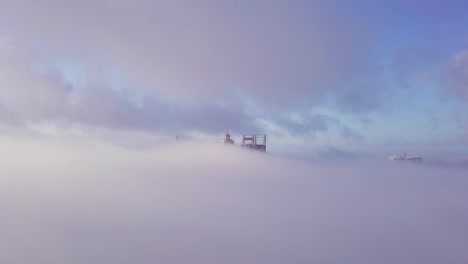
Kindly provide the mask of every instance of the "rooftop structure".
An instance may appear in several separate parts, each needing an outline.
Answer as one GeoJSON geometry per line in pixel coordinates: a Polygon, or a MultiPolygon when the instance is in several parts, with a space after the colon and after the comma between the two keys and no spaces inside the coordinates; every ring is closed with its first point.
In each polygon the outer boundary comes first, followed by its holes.
{"type": "Polygon", "coordinates": [[[389,157],[389,160],[398,161],[409,161],[418,162],[422,162],[422,157],[415,157],[407,156],[406,151],[403,155],[395,156],[393,156],[389,157]]]}
{"type": "Polygon", "coordinates": [[[249,135],[244,134],[243,136],[242,143],[241,147],[258,150],[264,152],[266,152],[266,134],[247,134],[249,135]]]}

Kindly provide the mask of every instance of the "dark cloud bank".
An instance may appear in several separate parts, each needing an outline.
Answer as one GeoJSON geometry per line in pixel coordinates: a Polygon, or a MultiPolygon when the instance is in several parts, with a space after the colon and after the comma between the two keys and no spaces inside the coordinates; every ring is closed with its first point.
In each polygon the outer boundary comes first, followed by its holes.
{"type": "Polygon", "coordinates": [[[0,262],[16,264],[29,263],[301,263],[466,263],[468,259],[467,205],[468,201],[466,170],[449,167],[399,165],[373,161],[355,160],[351,163],[309,163],[231,148],[193,143],[163,145],[147,150],[132,150],[98,144],[90,141],[74,142],[17,141],[3,139],[0,154],[3,163],[0,170],[0,245],[2,250],[0,262]]]}

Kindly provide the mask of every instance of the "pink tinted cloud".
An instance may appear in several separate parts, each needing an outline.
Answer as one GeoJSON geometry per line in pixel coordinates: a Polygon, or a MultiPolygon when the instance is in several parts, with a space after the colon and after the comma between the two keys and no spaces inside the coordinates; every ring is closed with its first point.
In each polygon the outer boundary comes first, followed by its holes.
{"type": "MultiPolygon", "coordinates": [[[[468,258],[467,251],[466,206],[467,200],[465,168],[419,166],[412,164],[391,164],[375,160],[367,161],[337,162],[314,164],[231,148],[206,144],[171,144],[141,151],[112,147],[90,141],[73,142],[13,141],[1,138],[0,156],[5,163],[0,169],[2,177],[0,207],[0,242],[5,250],[0,256],[0,261],[7,263],[145,263],[360,263],[465,263],[468,258]]],[[[349,155],[338,150],[331,149],[324,157],[349,155]]]]}
{"type": "MultiPolygon", "coordinates": [[[[81,62],[83,57],[97,57],[150,90],[169,96],[176,96],[189,100],[203,100],[208,97],[227,100],[234,95],[233,89],[242,94],[255,97],[260,102],[290,105],[294,102],[316,102],[329,91],[344,100],[350,97],[341,94],[354,94],[358,97],[363,96],[360,82],[354,77],[371,72],[372,66],[369,51],[372,47],[373,35],[365,23],[354,14],[339,11],[337,7],[319,1],[315,3],[271,1],[200,1],[196,2],[162,1],[59,1],[49,0],[38,3],[34,1],[20,0],[12,3],[7,1],[0,2],[4,23],[9,26],[2,29],[3,33],[30,45],[37,45],[49,54],[81,62]]],[[[373,108],[374,105],[365,104],[359,99],[349,103],[354,107],[373,108]]]]}

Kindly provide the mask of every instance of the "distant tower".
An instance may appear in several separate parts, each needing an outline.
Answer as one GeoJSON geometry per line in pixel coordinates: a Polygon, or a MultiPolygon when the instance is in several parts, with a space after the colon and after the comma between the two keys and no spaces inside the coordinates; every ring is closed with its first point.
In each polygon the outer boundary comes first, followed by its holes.
{"type": "Polygon", "coordinates": [[[234,144],[234,140],[232,139],[230,133],[229,135],[228,128],[225,136],[224,139],[224,144],[234,144]]]}
{"type": "Polygon", "coordinates": [[[178,128],[177,127],[176,138],[177,143],[179,140],[178,132],[178,128]]]}

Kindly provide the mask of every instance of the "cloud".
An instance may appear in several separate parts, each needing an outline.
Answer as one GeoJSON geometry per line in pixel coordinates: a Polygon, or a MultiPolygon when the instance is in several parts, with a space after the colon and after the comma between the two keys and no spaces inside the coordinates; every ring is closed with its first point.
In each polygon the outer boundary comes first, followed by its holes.
{"type": "Polygon", "coordinates": [[[446,98],[454,99],[456,104],[453,110],[453,119],[457,127],[462,133],[451,140],[460,144],[466,144],[466,140],[468,137],[468,117],[467,113],[468,105],[468,51],[464,50],[453,55],[446,60],[441,68],[438,72],[438,76],[443,89],[442,91],[446,98]]]}
{"type": "MultiPolygon", "coordinates": [[[[400,87],[407,89],[411,89],[414,85],[414,81],[428,80],[430,75],[429,73],[434,66],[439,64],[442,58],[441,52],[435,47],[419,46],[421,47],[410,47],[400,48],[396,50],[393,56],[393,61],[390,66],[393,77],[393,81],[400,87]]],[[[427,41],[432,41],[429,37],[427,41]]]]}
{"type": "Polygon", "coordinates": [[[468,51],[461,51],[453,56],[448,62],[444,71],[444,76],[445,84],[449,93],[454,95],[458,97],[464,101],[464,102],[468,102],[468,51]]]}
{"type": "MultiPolygon", "coordinates": [[[[0,35],[13,42],[22,64],[7,70],[18,78],[13,81],[5,74],[0,78],[8,80],[0,89],[7,93],[18,91],[3,99],[15,105],[3,102],[5,111],[15,112],[19,106],[28,112],[16,117],[46,119],[53,115],[75,121],[107,126],[153,127],[151,116],[171,116],[169,120],[175,120],[170,114],[176,102],[186,106],[179,122],[195,119],[202,124],[198,127],[206,132],[213,131],[209,123],[214,118],[220,122],[228,119],[240,129],[254,128],[243,111],[247,100],[251,100],[265,113],[275,114],[288,109],[302,110],[324,102],[326,96],[333,95],[345,111],[372,111],[379,107],[382,88],[371,52],[374,44],[374,33],[358,15],[340,11],[340,7],[332,6],[324,1],[287,3],[279,1],[220,1],[179,2],[167,1],[88,1],[84,2],[47,0],[40,3],[28,0],[0,1],[0,14],[1,20],[0,35]],[[33,68],[62,70],[48,76],[38,75],[33,68]],[[116,78],[128,85],[126,94],[117,94],[116,78]],[[145,107],[153,108],[150,113],[137,108],[132,100],[146,100],[145,107]],[[86,89],[69,79],[77,75],[83,76],[86,89]],[[57,66],[63,60],[74,66],[72,70],[57,66]],[[200,105],[219,101],[206,107],[200,105]],[[82,109],[94,109],[92,114],[82,109]]],[[[157,126],[164,126],[166,122],[159,122],[157,126]]],[[[11,64],[7,63],[2,67],[9,68],[11,64]]]]}
{"type": "Polygon", "coordinates": [[[372,124],[374,122],[373,118],[367,117],[362,117],[360,120],[362,124],[366,126],[372,124]]]}
{"type": "Polygon", "coordinates": [[[297,114],[290,116],[280,116],[273,119],[276,124],[288,131],[293,135],[312,135],[318,132],[327,132],[331,126],[339,124],[339,119],[335,117],[328,115],[319,113],[311,114],[297,114]]]}
{"type": "Polygon", "coordinates": [[[123,129],[136,129],[160,132],[173,133],[177,127],[187,130],[201,129],[209,133],[218,132],[230,126],[240,130],[254,130],[254,119],[242,110],[231,105],[212,102],[198,103],[167,102],[155,94],[143,95],[136,89],[130,88],[130,84],[122,84],[117,88],[102,80],[89,80],[84,84],[79,85],[75,84],[61,71],[53,67],[43,67],[39,69],[35,66],[42,62],[32,57],[25,58],[20,49],[9,44],[0,47],[0,57],[2,58],[0,78],[0,116],[3,123],[19,126],[29,123],[55,122],[62,126],[66,124],[80,124],[106,128],[123,129]]]}
{"type": "Polygon", "coordinates": [[[334,162],[341,159],[357,159],[358,155],[357,154],[345,151],[332,146],[327,146],[318,152],[318,157],[322,159],[328,160],[334,162]]]}
{"type": "Polygon", "coordinates": [[[379,161],[352,160],[354,162],[309,163],[232,148],[202,144],[168,144],[145,150],[132,150],[109,146],[91,141],[60,141],[8,140],[2,137],[0,155],[4,164],[0,169],[1,180],[0,219],[1,244],[4,250],[0,257],[0,262],[17,264],[26,263],[191,263],[296,263],[300,262],[339,263],[348,262],[371,263],[465,263],[467,258],[466,245],[468,215],[465,209],[467,196],[465,188],[467,181],[464,170],[451,167],[400,166],[379,161]]]}
{"type": "Polygon", "coordinates": [[[346,126],[343,126],[340,133],[343,138],[349,143],[351,143],[360,142],[364,140],[364,137],[360,134],[350,128],[346,126]]]}
{"type": "Polygon", "coordinates": [[[331,115],[319,113],[294,113],[287,115],[277,116],[272,119],[276,126],[281,127],[284,131],[288,131],[291,136],[303,136],[314,137],[318,133],[326,133],[334,129],[338,130],[341,137],[348,143],[362,142],[365,139],[362,135],[346,125],[343,125],[338,117],[331,115]]]}

